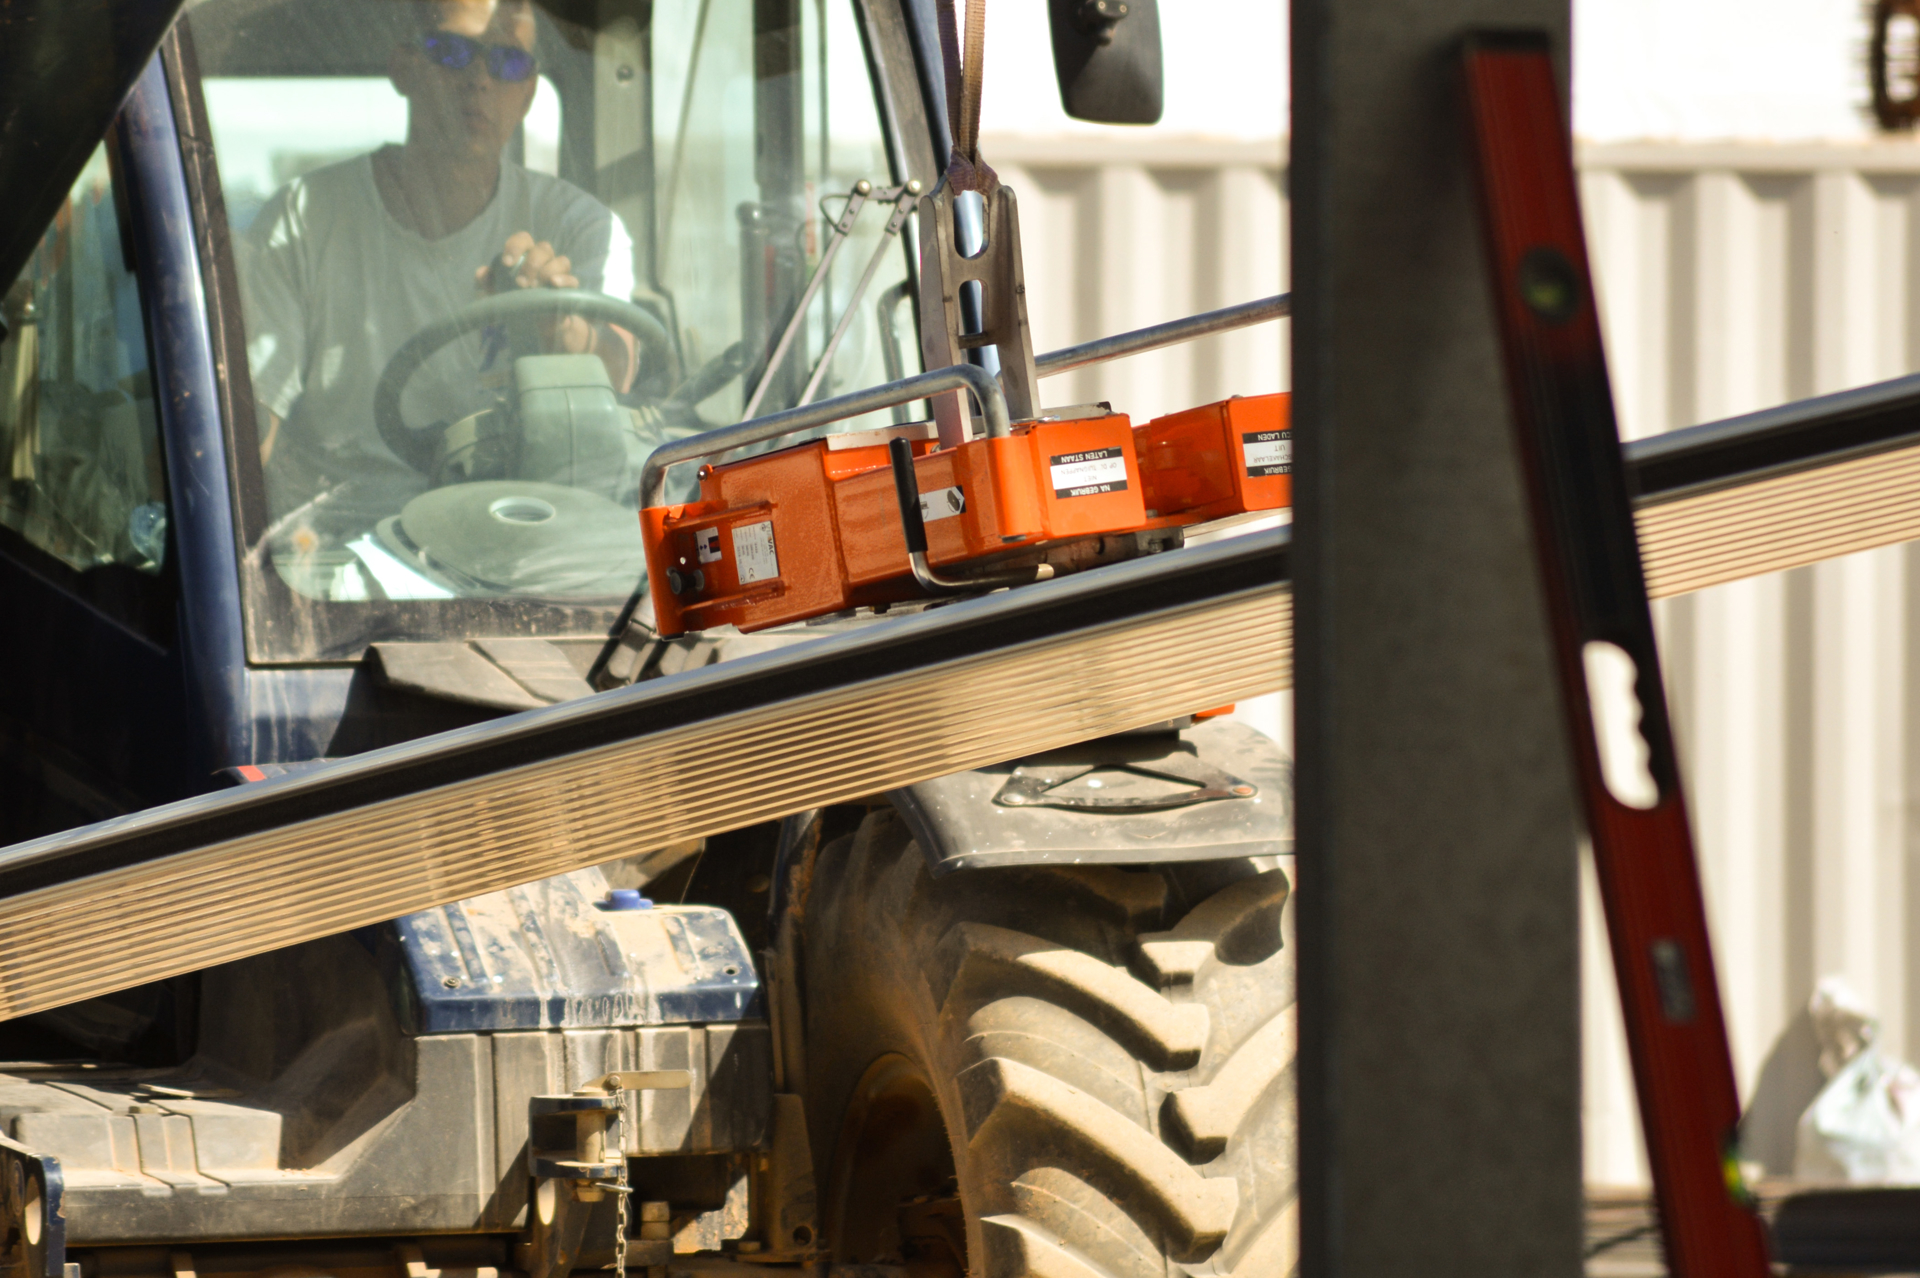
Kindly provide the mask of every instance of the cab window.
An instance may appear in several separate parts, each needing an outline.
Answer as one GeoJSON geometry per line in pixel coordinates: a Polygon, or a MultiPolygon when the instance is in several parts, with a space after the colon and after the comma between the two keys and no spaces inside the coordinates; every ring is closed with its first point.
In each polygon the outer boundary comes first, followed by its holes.
{"type": "Polygon", "coordinates": [[[108,602],[125,592],[126,578],[156,578],[166,558],[167,503],[138,287],[124,251],[107,148],[97,148],[25,269],[0,299],[7,334],[0,344],[0,540],[83,594],[108,602]]]}
{"type": "MultiPolygon", "coordinates": [[[[640,465],[663,442],[917,371],[912,305],[901,305],[912,254],[886,203],[868,204],[807,305],[779,363],[769,365],[856,182],[881,190],[899,183],[853,0],[661,0],[647,4],[203,0],[189,5],[182,29],[217,166],[238,309],[244,321],[251,437],[242,429],[235,459],[255,660],[351,659],[374,638],[453,639],[503,633],[600,637],[645,571],[637,514],[640,465]]],[[[670,477],[670,493],[692,494],[692,466],[670,477]]]]}

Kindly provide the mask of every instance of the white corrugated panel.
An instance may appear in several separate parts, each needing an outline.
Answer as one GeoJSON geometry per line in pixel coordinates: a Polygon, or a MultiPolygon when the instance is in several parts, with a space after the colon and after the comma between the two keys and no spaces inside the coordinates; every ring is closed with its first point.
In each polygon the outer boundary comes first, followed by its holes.
{"type": "MultiPolygon", "coordinates": [[[[1920,549],[1908,545],[1663,602],[1655,608],[1697,832],[1739,1082],[1752,1114],[1750,1148],[1776,1175],[1791,1169],[1793,1122],[1817,1085],[1803,1010],[1819,977],[1842,974],[1884,1020],[1883,1044],[1909,1058],[1920,1054],[1920,549]]],[[[1920,369],[1920,145],[1615,145],[1581,149],[1582,184],[1622,427],[1633,438],[1920,369]]],[[[1286,286],[1284,165],[1281,145],[1121,138],[986,138],[982,151],[1020,195],[1031,323],[1040,351],[1279,291],[1286,286]]],[[[1285,329],[1270,326],[1059,378],[1044,395],[1051,404],[1106,399],[1137,417],[1286,385],[1285,329]]],[[[1589,872],[1583,899],[1587,1173],[1594,1184],[1640,1184],[1646,1175],[1604,933],[1589,872]]],[[[1286,697],[1250,709],[1270,731],[1286,731],[1286,697]]]]}

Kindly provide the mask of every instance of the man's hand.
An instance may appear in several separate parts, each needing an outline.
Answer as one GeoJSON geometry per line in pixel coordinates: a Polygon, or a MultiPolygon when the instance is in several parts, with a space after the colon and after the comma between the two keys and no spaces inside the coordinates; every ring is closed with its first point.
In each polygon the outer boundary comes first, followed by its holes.
{"type": "MultiPolygon", "coordinates": [[[[536,240],[529,232],[520,231],[507,238],[499,263],[500,273],[491,264],[476,269],[476,283],[482,290],[492,292],[499,274],[509,274],[514,287],[572,289],[581,287],[567,256],[557,253],[550,242],[536,240]]],[[[543,337],[549,350],[567,353],[594,353],[601,356],[616,389],[623,391],[632,383],[635,343],[624,330],[612,325],[598,326],[577,315],[554,316],[543,324],[543,337]]]]}
{"type": "MultiPolygon", "coordinates": [[[[523,231],[512,234],[505,244],[500,263],[511,272],[514,284],[519,287],[578,288],[580,282],[571,272],[571,259],[556,252],[550,242],[535,240],[530,233],[523,231]]],[[[475,275],[482,288],[487,287],[492,267],[481,267],[475,275]]]]}

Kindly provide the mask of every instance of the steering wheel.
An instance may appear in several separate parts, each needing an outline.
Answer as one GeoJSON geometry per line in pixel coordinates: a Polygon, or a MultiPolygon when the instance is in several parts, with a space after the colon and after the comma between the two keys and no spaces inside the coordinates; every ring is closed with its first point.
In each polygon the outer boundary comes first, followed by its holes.
{"type": "Polygon", "coordinates": [[[641,375],[652,374],[670,365],[671,345],[666,331],[652,314],[635,304],[585,290],[519,289],[485,298],[420,330],[391,357],[381,375],[374,396],[374,421],[382,439],[396,455],[422,473],[430,473],[437,440],[450,424],[443,421],[421,429],[408,426],[401,410],[401,394],[412,377],[425,362],[444,347],[466,335],[503,322],[569,314],[593,321],[615,324],[634,334],[641,348],[641,375]]]}

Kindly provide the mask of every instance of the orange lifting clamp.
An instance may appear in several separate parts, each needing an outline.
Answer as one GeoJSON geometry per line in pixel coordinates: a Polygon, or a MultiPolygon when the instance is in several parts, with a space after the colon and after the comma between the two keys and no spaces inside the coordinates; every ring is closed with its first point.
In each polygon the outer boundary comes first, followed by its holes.
{"type": "Polygon", "coordinates": [[[1104,404],[1042,411],[1032,391],[1039,376],[1284,314],[1286,298],[1273,298],[1034,359],[1028,334],[1014,196],[1004,185],[985,195],[988,248],[970,259],[953,248],[954,198],[945,182],[920,202],[923,358],[931,371],[868,390],[750,420],[664,445],[649,457],[641,478],[641,519],[657,633],[665,637],[730,624],[745,632],[854,609],[1016,585],[1178,546],[1188,525],[1290,505],[1291,448],[1287,394],[1237,397],[1136,425],[1104,404]],[[833,435],[758,456],[700,466],[698,501],[664,504],[666,467],[925,398],[932,401],[935,420],[833,435]],[[981,284],[983,321],[979,332],[965,332],[957,297],[969,279],[981,284]],[[998,347],[1001,378],[965,361],[967,350],[998,347]]]}

